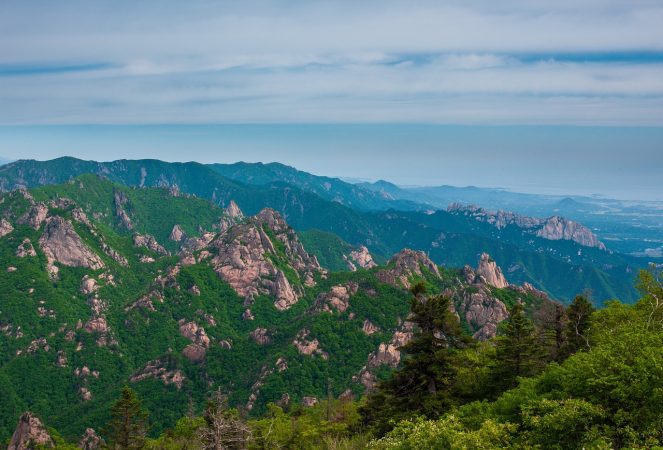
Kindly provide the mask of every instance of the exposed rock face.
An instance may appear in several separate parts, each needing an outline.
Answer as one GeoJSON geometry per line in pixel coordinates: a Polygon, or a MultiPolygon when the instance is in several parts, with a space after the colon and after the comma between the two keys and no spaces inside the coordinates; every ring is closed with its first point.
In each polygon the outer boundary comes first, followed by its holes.
{"type": "Polygon", "coordinates": [[[210,339],[207,335],[203,327],[199,327],[195,322],[182,322],[179,328],[180,334],[192,341],[192,344],[188,345],[183,351],[184,356],[193,362],[198,362],[203,360],[205,356],[207,348],[209,348],[210,343],[210,339]]]}
{"type": "Polygon", "coordinates": [[[97,434],[94,429],[90,428],[86,428],[85,432],[80,441],[78,447],[82,450],[99,450],[102,446],[102,440],[97,434]]]}
{"type": "Polygon", "coordinates": [[[184,232],[178,224],[175,224],[170,234],[170,240],[172,240],[178,242],[182,241],[185,237],[185,233],[184,232]]]}
{"type": "Polygon", "coordinates": [[[103,268],[104,264],[100,257],[91,251],[75,231],[70,221],[66,220],[59,216],[55,216],[47,219],[43,234],[39,240],[39,243],[47,259],[49,272],[52,276],[56,276],[58,271],[57,267],[52,264],[56,261],[64,265],[74,267],[84,267],[96,270],[103,268]]]}
{"type": "Polygon", "coordinates": [[[368,250],[365,246],[361,246],[358,250],[353,250],[349,255],[349,259],[357,266],[365,269],[369,269],[378,266],[374,261],[372,256],[368,250]]]}
{"type": "Polygon", "coordinates": [[[480,340],[486,340],[495,336],[497,331],[497,325],[508,317],[508,312],[506,307],[503,302],[492,296],[489,290],[484,286],[478,285],[478,291],[474,292],[469,290],[463,292],[461,301],[457,308],[458,313],[464,317],[468,325],[474,332],[473,337],[480,340]]]}
{"type": "Polygon", "coordinates": [[[342,312],[346,311],[349,305],[349,300],[351,296],[357,293],[358,289],[358,284],[354,282],[350,282],[346,284],[333,286],[328,293],[322,294],[319,296],[316,303],[321,310],[327,312],[331,312],[335,310],[342,313],[342,312]]]}
{"type": "Polygon", "coordinates": [[[97,317],[92,319],[91,319],[85,324],[84,328],[87,332],[92,333],[105,333],[109,331],[109,328],[105,318],[103,317],[97,317]]]}
{"type": "Polygon", "coordinates": [[[363,322],[362,330],[365,334],[370,335],[371,335],[379,331],[379,328],[369,320],[365,318],[364,324],[363,322]]]}
{"type": "Polygon", "coordinates": [[[8,450],[25,450],[36,447],[37,445],[49,447],[53,447],[54,443],[41,421],[30,412],[26,412],[21,415],[16,429],[8,446],[8,450]]]}
{"type": "Polygon", "coordinates": [[[576,222],[558,216],[554,216],[545,220],[542,227],[536,233],[537,236],[551,240],[570,240],[587,247],[595,247],[604,250],[606,249],[605,245],[586,227],[576,222]]]}
{"type": "Polygon", "coordinates": [[[263,227],[268,226],[270,232],[274,234],[290,265],[305,284],[314,285],[313,272],[322,271],[316,259],[305,252],[295,233],[275,211],[267,209],[262,211],[254,218],[245,223],[237,224],[218,236],[211,244],[219,253],[210,261],[217,274],[231,285],[237,293],[250,303],[254,297],[261,294],[275,296],[275,307],[281,310],[287,309],[297,302],[301,295],[301,288],[297,285],[293,285],[283,272],[276,267],[273,260],[278,254],[274,244],[263,227]]]}
{"type": "Polygon", "coordinates": [[[0,237],[3,237],[8,234],[12,232],[14,228],[13,227],[10,222],[3,218],[4,219],[0,219],[0,237]]]}
{"type": "Polygon", "coordinates": [[[386,269],[382,270],[377,273],[377,277],[383,282],[391,284],[395,286],[402,286],[409,289],[411,285],[410,278],[415,275],[421,276],[423,273],[422,268],[439,277],[439,271],[437,267],[424,252],[405,249],[393,256],[389,262],[386,269]]]}
{"type": "Polygon", "coordinates": [[[36,256],[36,252],[29,238],[25,238],[22,243],[18,247],[16,252],[16,256],[21,258],[26,257],[31,257],[36,256]]]}
{"type": "Polygon", "coordinates": [[[161,255],[168,255],[169,253],[165,248],[158,243],[154,237],[148,234],[142,235],[137,233],[133,237],[133,242],[135,247],[143,247],[153,251],[161,255]]]}
{"type": "Polygon", "coordinates": [[[165,385],[174,384],[178,390],[181,389],[185,380],[185,377],[180,370],[169,370],[165,367],[166,361],[159,359],[147,363],[145,367],[133,375],[130,379],[131,382],[138,382],[148,378],[160,379],[165,385]]]}
{"type": "Polygon", "coordinates": [[[369,355],[367,363],[351,380],[361,383],[367,390],[371,390],[375,387],[376,379],[374,372],[376,368],[382,365],[388,365],[395,368],[400,362],[401,356],[400,348],[410,342],[414,336],[412,322],[405,321],[402,325],[399,330],[395,331],[392,337],[388,343],[380,343],[377,350],[369,355]]]}
{"type": "Polygon", "coordinates": [[[242,319],[245,320],[254,320],[255,318],[250,309],[246,309],[242,315],[242,319]]]}
{"type": "Polygon", "coordinates": [[[554,216],[544,219],[518,215],[512,212],[499,210],[495,212],[488,211],[475,205],[465,205],[458,203],[454,203],[448,206],[447,211],[453,214],[469,216],[480,222],[488,223],[499,229],[503,229],[509,225],[514,225],[541,238],[552,240],[570,240],[584,246],[597,248],[605,250],[605,246],[592,231],[580,224],[562,217],[554,216]]]}
{"type": "Polygon", "coordinates": [[[268,332],[268,330],[264,328],[256,328],[255,330],[250,333],[250,337],[257,343],[260,345],[264,345],[269,343],[270,342],[270,338],[268,332]]]}
{"type": "Polygon", "coordinates": [[[79,393],[83,401],[88,401],[92,399],[92,394],[90,390],[86,387],[82,387],[79,389],[79,393]]]}
{"type": "Polygon", "coordinates": [[[487,253],[481,253],[480,260],[476,272],[476,276],[482,277],[486,284],[499,288],[505,288],[509,286],[501,270],[497,265],[495,261],[491,259],[487,253]]]}
{"type": "Polygon", "coordinates": [[[99,289],[99,285],[95,279],[85,275],[81,281],[80,292],[85,295],[89,295],[95,292],[99,289]]]}
{"type": "Polygon", "coordinates": [[[299,353],[305,355],[309,356],[316,355],[320,355],[324,360],[328,359],[328,354],[319,347],[319,343],[318,339],[308,340],[309,330],[304,329],[299,332],[293,342],[293,344],[297,349],[299,353]]]}
{"type": "Polygon", "coordinates": [[[18,221],[19,224],[23,224],[28,225],[37,230],[45,220],[48,213],[48,208],[45,204],[41,203],[37,203],[28,210],[18,221]]]}
{"type": "Polygon", "coordinates": [[[114,195],[114,199],[116,215],[120,221],[120,222],[126,229],[131,230],[133,229],[133,225],[128,215],[122,206],[127,203],[128,199],[125,194],[121,191],[115,191],[114,195]]]}
{"type": "Polygon", "coordinates": [[[231,200],[226,208],[225,207],[225,212],[227,216],[233,219],[240,220],[244,218],[244,214],[235,202],[234,200],[231,200]]]}
{"type": "Polygon", "coordinates": [[[291,285],[283,272],[279,270],[277,270],[276,278],[273,290],[276,300],[274,304],[278,310],[283,311],[288,309],[298,301],[298,296],[293,289],[291,285]]]}
{"type": "Polygon", "coordinates": [[[307,407],[311,407],[315,406],[318,402],[318,398],[309,396],[304,396],[302,399],[302,406],[307,407]]]}

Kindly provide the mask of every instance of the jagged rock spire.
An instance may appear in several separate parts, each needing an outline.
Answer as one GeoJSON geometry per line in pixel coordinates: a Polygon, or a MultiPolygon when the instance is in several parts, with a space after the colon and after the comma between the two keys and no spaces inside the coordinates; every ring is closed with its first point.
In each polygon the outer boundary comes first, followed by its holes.
{"type": "Polygon", "coordinates": [[[30,412],[26,412],[21,415],[16,429],[8,446],[8,450],[26,450],[34,447],[38,445],[48,447],[52,447],[54,443],[51,437],[42,423],[35,415],[30,412]]]}
{"type": "Polygon", "coordinates": [[[482,253],[479,262],[476,273],[478,276],[482,277],[486,284],[488,284],[498,288],[505,288],[509,286],[509,284],[505,278],[500,268],[492,258],[486,253],[482,253]]]}

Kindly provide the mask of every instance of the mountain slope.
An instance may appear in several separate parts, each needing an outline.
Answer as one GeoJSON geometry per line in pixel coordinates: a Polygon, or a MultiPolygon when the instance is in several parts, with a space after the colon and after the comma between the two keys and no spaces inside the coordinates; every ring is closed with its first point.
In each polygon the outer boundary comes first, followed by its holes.
{"type": "MultiPolygon", "coordinates": [[[[232,198],[247,214],[252,215],[267,207],[277,210],[290,225],[301,232],[314,229],[333,234],[355,247],[365,246],[382,262],[401,249],[407,247],[425,251],[438,263],[460,266],[473,263],[482,252],[487,251],[512,272],[512,277],[520,282],[528,282],[562,300],[570,299],[581,289],[592,289],[597,302],[616,297],[629,302],[637,297],[632,283],[636,270],[647,265],[647,260],[592,249],[570,241],[544,239],[512,226],[496,228],[473,217],[441,211],[430,214],[414,211],[358,211],[280,181],[265,185],[250,186],[223,177],[207,166],[195,163],[167,163],[153,160],[121,161],[106,163],[86,162],[67,157],[45,162],[19,161],[0,167],[0,187],[6,189],[18,186],[35,186],[69,180],[83,172],[88,171],[129,186],[168,186],[175,192],[180,192],[211,200],[216,205],[227,206],[232,198]]],[[[339,258],[348,252],[327,246],[327,257],[335,269],[340,268],[339,258]]]]}
{"type": "Polygon", "coordinates": [[[387,193],[366,189],[361,186],[345,182],[337,178],[313,175],[279,163],[250,163],[240,162],[233,164],[212,164],[208,166],[225,177],[251,185],[265,185],[278,182],[283,182],[307,192],[312,192],[324,199],[342,204],[351,208],[365,211],[394,209],[403,210],[420,210],[426,207],[414,201],[397,199],[387,193]]]}
{"type": "Polygon", "coordinates": [[[79,436],[85,428],[105,423],[108,408],[122,385],[129,383],[139,391],[148,409],[161,411],[152,431],[157,433],[187,412],[190,402],[200,410],[208,390],[220,388],[229,395],[231,403],[253,413],[261,413],[269,401],[301,402],[306,397],[324,397],[331,379],[334,396],[363,390],[400,361],[397,346],[410,335],[403,321],[409,310],[407,287],[416,279],[424,279],[436,293],[445,289],[453,295],[465,327],[480,338],[491,336],[504,314],[473,315],[481,306],[504,312],[506,303],[521,299],[534,308],[546,297],[530,288],[491,286],[488,281],[496,278],[480,268],[470,279],[466,271],[438,268],[421,252],[402,251],[385,266],[351,272],[328,273],[305,249],[294,232],[275,211],[267,209],[252,217],[243,217],[235,205],[224,210],[198,198],[179,195],[171,189],[133,189],[86,174],[65,184],[3,194],[0,200],[0,290],[0,392],[17,408],[0,410],[0,439],[5,439],[21,410],[28,408],[69,436],[79,436]]]}

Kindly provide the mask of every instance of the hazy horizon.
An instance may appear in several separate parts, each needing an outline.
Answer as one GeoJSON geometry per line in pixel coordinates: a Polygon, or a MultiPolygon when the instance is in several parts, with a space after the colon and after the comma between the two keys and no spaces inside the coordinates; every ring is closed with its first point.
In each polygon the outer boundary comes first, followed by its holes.
{"type": "Polygon", "coordinates": [[[64,156],[101,161],[121,159],[158,159],[175,162],[194,161],[204,163],[279,162],[313,174],[333,177],[388,181],[403,186],[471,186],[506,189],[515,192],[555,195],[594,195],[623,200],[663,200],[660,174],[663,167],[663,151],[658,151],[663,138],[663,129],[650,127],[450,126],[393,124],[371,125],[179,125],[125,126],[0,126],[0,157],[11,159],[29,159],[46,160],[64,156]]]}

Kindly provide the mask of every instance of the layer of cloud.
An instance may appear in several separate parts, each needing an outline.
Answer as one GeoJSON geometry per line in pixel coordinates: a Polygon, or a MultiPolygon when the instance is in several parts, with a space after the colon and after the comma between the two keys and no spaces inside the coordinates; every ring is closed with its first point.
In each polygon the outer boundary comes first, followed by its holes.
{"type": "Polygon", "coordinates": [[[568,1],[453,1],[445,2],[419,1],[314,2],[292,1],[140,1],[5,1],[0,7],[0,124],[59,123],[370,122],[511,123],[663,125],[663,4],[655,1],[600,0],[568,1]]]}

